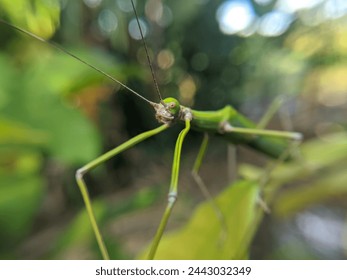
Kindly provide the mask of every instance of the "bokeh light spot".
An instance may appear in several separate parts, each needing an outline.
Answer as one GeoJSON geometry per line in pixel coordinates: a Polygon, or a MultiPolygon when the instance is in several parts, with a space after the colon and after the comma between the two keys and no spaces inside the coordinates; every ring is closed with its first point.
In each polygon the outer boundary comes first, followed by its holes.
{"type": "Polygon", "coordinates": [[[236,0],[234,1],[229,1],[225,2],[218,8],[217,13],[217,20],[219,23],[219,27],[222,32],[229,35],[234,34],[243,30],[244,30],[250,26],[255,18],[255,14],[252,5],[247,1],[242,1],[236,0]]]}
{"type": "MultiPolygon", "coordinates": [[[[116,0],[117,5],[121,11],[129,13],[129,12],[133,12],[133,8],[130,0],[116,0]]],[[[136,0],[133,0],[135,6],[136,8],[136,0]]]]}
{"type": "Polygon", "coordinates": [[[95,8],[99,6],[102,1],[103,0],[83,0],[83,1],[87,6],[91,8],[95,8]]]}
{"type": "Polygon", "coordinates": [[[108,34],[116,30],[118,26],[118,20],[116,16],[112,11],[108,10],[102,10],[99,15],[98,18],[98,24],[102,32],[108,34]]]}
{"type": "Polygon", "coordinates": [[[179,84],[179,91],[180,101],[187,106],[192,106],[194,102],[194,97],[196,93],[197,88],[196,84],[193,79],[190,75],[187,75],[179,84]]]}
{"type": "Polygon", "coordinates": [[[273,36],[278,36],[282,34],[287,30],[294,19],[292,15],[276,10],[274,10],[264,15],[260,20],[259,24],[258,33],[264,36],[275,37],[273,36]]]}
{"type": "Polygon", "coordinates": [[[174,57],[173,53],[169,50],[164,50],[160,51],[157,57],[157,61],[158,65],[161,69],[167,69],[171,67],[174,63],[174,57]]]}
{"type": "MultiPolygon", "coordinates": [[[[138,24],[135,18],[129,22],[128,29],[130,35],[133,39],[137,40],[141,40],[141,34],[139,29],[138,24]]],[[[139,21],[144,38],[146,37],[148,32],[148,28],[146,22],[140,18],[139,17],[139,21]]]]}

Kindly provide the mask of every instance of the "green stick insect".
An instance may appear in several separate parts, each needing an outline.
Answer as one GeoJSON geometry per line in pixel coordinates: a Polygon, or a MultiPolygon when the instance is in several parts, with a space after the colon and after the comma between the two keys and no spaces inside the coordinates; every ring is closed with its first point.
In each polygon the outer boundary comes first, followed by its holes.
{"type": "Polygon", "coordinates": [[[283,160],[288,157],[289,141],[295,142],[300,141],[302,137],[300,133],[274,130],[267,130],[263,128],[266,124],[272,113],[266,114],[258,126],[244,116],[239,113],[232,107],[228,105],[221,109],[216,111],[198,111],[181,105],[177,99],[170,97],[166,98],[162,98],[152,65],[148,54],[148,50],[138,18],[133,1],[131,2],[146,53],[159,101],[157,102],[152,102],[123,83],[110,75],[94,66],[65,49],[30,32],[1,20],[1,22],[27,35],[52,46],[100,73],[116,83],[120,85],[136,96],[144,101],[154,109],[156,119],[161,123],[161,126],[142,133],[134,137],[78,169],[76,173],[76,180],[82,195],[91,224],[99,247],[103,258],[109,260],[109,255],[95,217],[87,187],[84,178],[85,174],[106,161],[152,136],[158,134],[175,125],[183,125],[184,127],[177,137],[172,166],[171,180],[169,188],[167,204],[158,228],[155,235],[147,258],[153,260],[177,198],[178,192],[178,183],[182,145],[186,136],[190,130],[195,130],[206,134],[200,148],[198,155],[193,168],[193,177],[201,187],[202,180],[198,172],[208,145],[208,135],[218,135],[225,139],[229,143],[247,146],[278,160],[283,160]]]}

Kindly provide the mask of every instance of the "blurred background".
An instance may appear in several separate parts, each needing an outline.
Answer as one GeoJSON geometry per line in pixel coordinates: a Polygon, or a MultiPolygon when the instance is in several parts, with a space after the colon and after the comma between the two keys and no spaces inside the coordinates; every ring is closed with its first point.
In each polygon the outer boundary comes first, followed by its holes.
{"type": "MultiPolygon", "coordinates": [[[[199,110],[217,110],[229,104],[256,123],[275,99],[281,97],[285,102],[268,126],[273,129],[293,130],[303,133],[305,139],[302,146],[305,169],[298,163],[284,165],[273,179],[278,187],[269,205],[272,210],[257,227],[248,251],[248,257],[254,259],[347,259],[346,203],[347,199],[347,2],[343,0],[189,0],[136,0],[136,6],[162,95],[175,97],[184,105],[199,110]]],[[[152,108],[100,74],[49,45],[22,34],[0,22],[0,259],[76,259],[101,258],[84,209],[83,202],[75,181],[75,170],[86,163],[130,138],[157,125],[152,108]]],[[[150,100],[158,101],[131,5],[130,0],[86,0],[82,1],[54,0],[0,0],[0,18],[56,43],[118,79],[150,100]]],[[[99,167],[85,177],[112,259],[136,258],[152,239],[166,203],[174,145],[181,127],[177,126],[142,143],[99,167]]],[[[231,174],[228,165],[227,144],[222,138],[211,138],[211,143],[202,167],[203,178],[212,194],[216,195],[232,183],[229,177],[249,179],[264,168],[269,159],[245,147],[237,148],[237,174],[231,174]]],[[[191,219],[195,206],[206,200],[189,175],[202,138],[201,133],[191,132],[184,144],[179,187],[179,199],[170,221],[168,231],[182,227],[191,219]]]]}

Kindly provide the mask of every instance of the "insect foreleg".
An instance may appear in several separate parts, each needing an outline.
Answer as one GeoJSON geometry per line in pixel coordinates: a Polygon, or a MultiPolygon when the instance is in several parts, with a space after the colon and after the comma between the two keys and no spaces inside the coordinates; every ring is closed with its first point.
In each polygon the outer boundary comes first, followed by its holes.
{"type": "Polygon", "coordinates": [[[92,227],[99,247],[102,255],[103,259],[109,259],[109,255],[103,239],[98,226],[92,206],[90,198],[86,184],[83,178],[83,175],[109,159],[139,143],[152,136],[159,133],[168,128],[168,125],[163,125],[157,128],[143,133],[136,136],[122,144],[110,151],[104,154],[77,170],[76,175],[76,180],[82,195],[92,227]]]}
{"type": "Polygon", "coordinates": [[[178,177],[179,175],[180,159],[183,142],[185,137],[189,131],[191,126],[190,124],[191,118],[191,114],[187,115],[185,119],[185,127],[180,133],[177,139],[175,147],[174,156],[172,167],[171,181],[168,196],[168,200],[166,208],[161,220],[155,236],[153,240],[149,254],[147,259],[154,259],[157,249],[171,213],[174,205],[177,199],[178,177]]]}

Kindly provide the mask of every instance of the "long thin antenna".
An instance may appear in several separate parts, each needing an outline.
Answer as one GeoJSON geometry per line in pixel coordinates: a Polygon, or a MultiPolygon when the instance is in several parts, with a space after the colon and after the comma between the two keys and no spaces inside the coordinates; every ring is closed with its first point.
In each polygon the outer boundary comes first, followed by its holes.
{"type": "Polygon", "coordinates": [[[133,9],[136,19],[141,36],[142,40],[145,50],[147,59],[151,72],[154,84],[160,101],[162,101],[162,97],[159,88],[156,78],[152,63],[150,59],[147,45],[143,35],[142,29],[141,27],[137,13],[133,0],[131,0],[132,5],[133,9]]]}
{"type": "Polygon", "coordinates": [[[120,85],[143,100],[152,105],[155,104],[132,89],[127,86],[123,83],[112,76],[111,75],[96,67],[84,60],[78,57],[69,51],[65,49],[59,45],[53,42],[40,37],[37,35],[7,22],[1,19],[0,18],[0,22],[5,24],[21,32],[42,42],[46,43],[70,56],[71,57],[79,61],[84,64],[100,73],[108,78],[114,82],[118,83],[120,85]]]}

